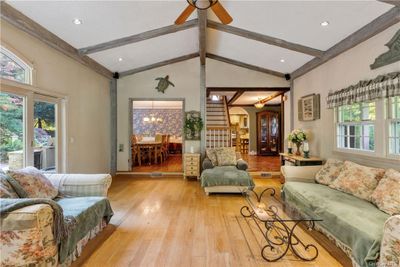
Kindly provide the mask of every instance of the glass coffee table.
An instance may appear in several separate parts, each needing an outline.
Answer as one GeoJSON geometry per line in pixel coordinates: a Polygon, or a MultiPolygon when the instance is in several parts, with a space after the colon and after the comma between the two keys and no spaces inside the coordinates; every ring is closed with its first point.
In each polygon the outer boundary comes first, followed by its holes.
{"type": "Polygon", "coordinates": [[[300,230],[298,226],[302,223],[308,230],[313,231],[316,221],[323,221],[319,218],[315,217],[310,217],[296,213],[289,216],[285,213],[285,207],[283,203],[277,199],[273,188],[265,188],[257,187],[253,190],[247,190],[243,192],[247,203],[240,210],[241,215],[247,219],[253,220],[266,242],[261,251],[261,255],[266,261],[273,262],[278,260],[285,256],[290,251],[297,257],[304,261],[312,261],[318,257],[318,248],[313,244],[308,244],[296,234],[300,230]]]}

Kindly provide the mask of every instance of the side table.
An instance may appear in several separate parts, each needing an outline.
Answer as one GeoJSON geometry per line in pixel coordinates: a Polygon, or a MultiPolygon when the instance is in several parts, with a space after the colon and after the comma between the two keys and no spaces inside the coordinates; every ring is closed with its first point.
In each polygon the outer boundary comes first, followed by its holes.
{"type": "Polygon", "coordinates": [[[200,154],[196,153],[185,153],[184,156],[184,176],[185,180],[187,177],[195,177],[198,179],[200,179],[200,154]]]}

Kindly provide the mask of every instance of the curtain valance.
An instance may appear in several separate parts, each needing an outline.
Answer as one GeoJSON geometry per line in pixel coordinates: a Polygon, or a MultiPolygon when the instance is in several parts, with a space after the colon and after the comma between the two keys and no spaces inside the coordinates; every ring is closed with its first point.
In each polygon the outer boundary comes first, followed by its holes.
{"type": "Polygon", "coordinates": [[[369,101],[380,98],[385,98],[393,96],[400,96],[400,72],[393,72],[388,74],[379,76],[374,79],[361,81],[355,85],[350,86],[346,88],[333,92],[328,94],[327,101],[328,108],[334,108],[339,106],[348,105],[360,102],[369,101]]]}

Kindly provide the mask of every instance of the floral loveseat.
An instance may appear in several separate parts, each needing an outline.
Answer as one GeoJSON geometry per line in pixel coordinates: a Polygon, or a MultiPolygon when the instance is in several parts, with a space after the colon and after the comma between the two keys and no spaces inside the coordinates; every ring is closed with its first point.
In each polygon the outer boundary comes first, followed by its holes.
{"type": "MultiPolygon", "coordinates": [[[[112,211],[106,196],[112,180],[111,176],[107,174],[44,174],[58,191],[58,196],[63,196],[54,199],[62,208],[64,216],[75,217],[76,221],[66,244],[58,244],[54,233],[55,225],[55,210],[49,204],[37,204],[24,207],[1,215],[0,247],[1,251],[1,266],[69,266],[81,254],[83,247],[105,227],[112,215],[112,211]],[[63,262],[60,262],[60,251],[64,249],[63,262]],[[105,209],[109,209],[106,215],[105,209]]],[[[0,201],[10,201],[9,196],[4,196],[4,180],[2,180],[1,197],[9,197],[0,199],[0,201]]],[[[18,196],[11,192],[11,197],[17,198],[18,196]]]]}
{"type": "Polygon", "coordinates": [[[289,213],[293,212],[321,218],[323,221],[317,223],[316,228],[329,238],[351,258],[353,266],[372,267],[400,267],[400,172],[390,169],[386,170],[362,166],[348,161],[343,162],[331,159],[323,166],[308,166],[304,167],[290,166],[282,166],[281,171],[286,180],[282,190],[282,197],[289,213]]]}

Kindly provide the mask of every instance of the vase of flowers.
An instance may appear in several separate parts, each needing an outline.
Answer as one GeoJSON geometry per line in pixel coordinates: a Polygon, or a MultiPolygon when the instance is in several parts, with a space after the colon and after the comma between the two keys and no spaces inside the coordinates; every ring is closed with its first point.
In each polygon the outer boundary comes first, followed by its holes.
{"type": "Polygon", "coordinates": [[[305,133],[302,129],[295,129],[289,134],[288,139],[289,141],[293,143],[297,146],[297,150],[295,154],[296,155],[300,156],[301,155],[300,148],[303,142],[307,140],[307,137],[305,133]]]}

